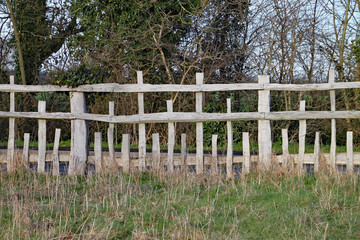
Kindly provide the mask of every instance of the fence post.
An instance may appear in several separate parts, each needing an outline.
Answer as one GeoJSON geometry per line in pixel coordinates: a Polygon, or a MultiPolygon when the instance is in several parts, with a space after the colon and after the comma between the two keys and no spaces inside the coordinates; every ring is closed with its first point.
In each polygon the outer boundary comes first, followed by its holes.
{"type": "Polygon", "coordinates": [[[61,133],[61,129],[58,129],[58,127],[55,131],[55,135],[53,151],[53,170],[52,174],[55,176],[59,176],[60,174],[59,158],[59,154],[58,154],[60,138],[61,133]]]}
{"type": "MultiPolygon", "coordinates": [[[[303,169],[304,158],[305,154],[305,149],[306,131],[306,120],[299,120],[299,144],[298,163],[298,169],[299,173],[302,173],[303,169]]],[[[300,102],[300,106],[299,110],[301,111],[305,111],[305,101],[303,100],[301,101],[300,102]]]]}
{"type": "MultiPolygon", "coordinates": [[[[38,165],[37,170],[39,173],[43,173],[45,172],[45,168],[46,148],[46,120],[38,120],[38,165]]],[[[41,113],[45,113],[46,111],[46,102],[44,101],[39,101],[38,104],[38,112],[41,113]]]]}
{"type": "MultiPolygon", "coordinates": [[[[109,123],[109,126],[107,132],[108,143],[109,155],[109,162],[107,162],[107,163],[108,166],[105,166],[109,168],[109,169],[115,167],[117,163],[115,158],[114,141],[114,123],[109,123]]],[[[109,104],[109,116],[114,116],[114,101],[110,101],[109,104]]]]}
{"type": "MultiPolygon", "coordinates": [[[[169,122],[168,125],[168,162],[167,167],[169,172],[172,173],[174,169],[173,157],[175,141],[175,127],[173,122],[169,122]]],[[[172,100],[167,100],[167,111],[168,113],[172,113],[173,111],[173,105],[172,100]]]]}
{"type": "MultiPolygon", "coordinates": [[[[139,127],[139,142],[138,146],[139,150],[139,162],[138,167],[140,171],[144,171],[146,168],[146,161],[145,163],[146,155],[146,139],[145,124],[140,122],[139,127]]],[[[144,114],[144,93],[138,93],[138,108],[139,114],[144,114]]],[[[144,84],[143,83],[143,75],[142,71],[137,71],[137,83],[140,85],[144,84]]]]}
{"type": "Polygon", "coordinates": [[[186,147],[187,149],[186,140],[186,135],[187,134],[183,133],[181,135],[181,169],[184,170],[187,168],[186,160],[187,156],[187,151],[186,147]]]}
{"type": "Polygon", "coordinates": [[[152,162],[153,160],[152,166],[153,170],[158,171],[160,170],[160,146],[159,133],[156,133],[152,134],[152,162]]]}
{"type": "Polygon", "coordinates": [[[100,132],[95,132],[94,137],[95,137],[94,142],[94,153],[95,167],[96,173],[101,173],[102,169],[102,133],[100,132]]]}
{"type": "MultiPolygon", "coordinates": [[[[199,174],[203,174],[204,167],[203,148],[203,123],[201,122],[197,122],[196,125],[196,173],[199,174]]],[[[201,92],[197,92],[196,95],[196,112],[198,113],[202,113],[203,109],[203,93],[201,92]]],[[[204,74],[202,73],[196,73],[196,85],[202,85],[204,82],[204,74]]]]}
{"type": "Polygon", "coordinates": [[[23,161],[26,166],[28,166],[29,162],[29,149],[30,137],[30,133],[24,133],[24,138],[23,155],[23,161]]]}
{"type": "MultiPolygon", "coordinates": [[[[71,120],[71,155],[69,164],[69,168],[68,175],[84,175],[86,166],[88,151],[88,126],[87,121],[83,120],[71,120]]],[[[86,104],[85,97],[83,92],[70,92],[71,113],[76,114],[81,114],[86,113],[86,104]]]]}
{"type": "MultiPolygon", "coordinates": [[[[227,143],[227,155],[226,166],[227,178],[229,179],[233,178],[233,136],[232,122],[231,121],[227,121],[227,138],[228,136],[227,143]]],[[[231,100],[229,97],[227,100],[227,113],[231,113],[231,100]]]]}
{"type": "Polygon", "coordinates": [[[243,147],[243,165],[242,172],[245,173],[249,173],[250,171],[250,149],[249,136],[249,132],[244,132],[242,133],[243,147]]]}
{"type": "Polygon", "coordinates": [[[123,173],[130,173],[130,135],[128,134],[123,134],[122,137],[121,155],[121,157],[123,173]]]}
{"type": "Polygon", "coordinates": [[[320,151],[320,132],[316,132],[315,138],[314,149],[314,172],[318,172],[319,170],[320,151]]]}
{"type": "MultiPolygon", "coordinates": [[[[9,135],[8,139],[7,156],[7,171],[9,172],[13,172],[15,169],[15,161],[14,157],[15,149],[15,118],[9,118],[9,135]]],[[[10,92],[10,112],[15,112],[15,94],[14,92],[10,92]]],[[[14,85],[15,84],[15,80],[14,76],[10,76],[10,85],[14,85]]]]}
{"type": "MultiPolygon", "coordinates": [[[[258,138],[259,156],[259,160],[260,168],[264,168],[265,170],[269,170],[271,166],[272,154],[272,146],[271,131],[271,127],[270,120],[258,120],[258,138]]],[[[270,112],[270,90],[258,90],[258,112],[266,113],[270,112]]],[[[270,83],[270,79],[268,75],[258,75],[258,84],[266,84],[270,83]]]]}
{"type": "MultiPolygon", "coordinates": [[[[335,170],[336,166],[336,121],[335,119],[331,119],[331,136],[330,155],[330,166],[332,171],[335,170]]],[[[331,112],[332,111],[336,111],[336,103],[335,90],[330,90],[331,112]]],[[[329,72],[329,76],[328,83],[333,84],[335,81],[335,72],[334,70],[330,70],[329,72]]]]}
{"type": "Polygon", "coordinates": [[[289,158],[288,141],[288,129],[282,129],[282,155],[283,159],[282,166],[286,167],[289,163],[289,158]]]}
{"type": "Polygon", "coordinates": [[[219,169],[218,168],[218,162],[217,145],[218,135],[212,135],[212,172],[214,173],[218,173],[219,169]]]}
{"type": "Polygon", "coordinates": [[[347,167],[346,166],[348,175],[349,174],[353,174],[354,170],[354,166],[353,151],[353,133],[352,131],[348,131],[347,134],[347,167]]]}

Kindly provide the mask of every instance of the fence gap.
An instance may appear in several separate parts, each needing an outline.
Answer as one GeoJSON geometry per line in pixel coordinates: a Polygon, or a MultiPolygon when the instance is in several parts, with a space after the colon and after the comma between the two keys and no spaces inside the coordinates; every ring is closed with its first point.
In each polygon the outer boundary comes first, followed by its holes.
{"type": "MultiPolygon", "coordinates": [[[[227,121],[227,154],[226,167],[227,177],[228,179],[233,178],[233,134],[232,123],[231,121],[227,121]]],[[[231,100],[229,97],[227,100],[227,113],[231,113],[231,100]]]]}
{"type": "MultiPolygon", "coordinates": [[[[298,170],[300,174],[303,170],[303,168],[305,153],[306,134],[306,120],[299,120],[299,144],[298,163],[298,170]]],[[[305,101],[303,100],[301,101],[300,102],[300,106],[299,111],[304,112],[305,112],[305,101]]]]}
{"type": "MultiPolygon", "coordinates": [[[[112,168],[114,168],[117,164],[115,157],[114,140],[114,130],[115,126],[114,123],[109,123],[109,126],[107,130],[108,145],[109,155],[109,162],[107,163],[107,167],[112,168]]],[[[110,101],[109,104],[109,117],[114,116],[114,101],[110,101]]]]}
{"type": "MultiPolygon", "coordinates": [[[[15,161],[14,157],[15,153],[15,118],[9,118],[9,133],[7,151],[7,171],[12,173],[15,169],[15,161]]],[[[10,112],[15,112],[15,94],[14,92],[10,92],[10,112]]],[[[15,83],[15,78],[14,76],[10,76],[10,85],[14,85],[15,83]]]]}
{"type": "Polygon", "coordinates": [[[289,157],[288,140],[288,129],[282,129],[282,166],[287,167],[289,163],[289,157]]]}
{"type": "Polygon", "coordinates": [[[250,145],[249,136],[249,132],[244,132],[242,133],[243,147],[243,164],[242,173],[246,173],[245,174],[250,172],[250,165],[251,167],[250,160],[250,145]]]}
{"type": "Polygon", "coordinates": [[[346,169],[348,174],[353,174],[354,170],[354,166],[353,151],[353,133],[352,131],[348,131],[347,134],[347,154],[346,152],[347,164],[346,169]]]}
{"type": "Polygon", "coordinates": [[[319,170],[320,153],[320,132],[316,132],[315,138],[314,149],[314,172],[318,172],[319,170]]]}
{"type": "MultiPolygon", "coordinates": [[[[271,127],[270,120],[258,120],[258,135],[259,159],[259,163],[261,168],[263,167],[268,170],[271,166],[272,154],[272,146],[271,131],[271,127]]],[[[269,113],[270,111],[270,90],[258,90],[258,112],[269,113]]],[[[258,84],[270,84],[270,79],[268,75],[258,75],[258,84]]]]}
{"type": "Polygon", "coordinates": [[[55,135],[53,151],[53,162],[52,166],[53,168],[52,174],[55,176],[59,176],[60,174],[59,157],[59,152],[58,154],[59,148],[59,146],[61,131],[62,130],[57,128],[55,131],[55,135]]]}
{"type": "Polygon", "coordinates": [[[95,167],[96,173],[100,173],[102,170],[102,134],[101,132],[95,132],[94,149],[94,153],[95,167]]]}
{"type": "Polygon", "coordinates": [[[29,162],[29,149],[30,137],[30,133],[24,133],[24,138],[23,155],[23,161],[26,166],[28,166],[29,162]]]}
{"type": "MultiPolygon", "coordinates": [[[[331,135],[330,154],[330,165],[332,170],[335,170],[336,166],[336,121],[335,119],[331,119],[331,135]]],[[[330,90],[331,112],[332,111],[336,111],[336,103],[335,90],[330,90]]],[[[335,72],[334,70],[330,70],[329,72],[329,76],[328,83],[333,84],[335,83],[335,72]]]]}
{"type": "MultiPolygon", "coordinates": [[[[175,127],[173,122],[169,122],[168,125],[168,156],[167,169],[170,173],[173,172],[174,168],[174,159],[173,159],[175,140],[175,127]]],[[[173,104],[172,100],[167,100],[167,112],[171,114],[173,111],[173,104]]]]}
{"type": "MultiPolygon", "coordinates": [[[[46,120],[40,120],[42,119],[38,120],[38,162],[37,171],[40,173],[44,173],[45,171],[46,148],[46,120]]],[[[38,112],[41,113],[45,113],[46,111],[46,101],[39,101],[38,104],[38,112]]]]}
{"type": "Polygon", "coordinates": [[[156,133],[152,134],[152,166],[153,170],[158,171],[160,170],[160,146],[159,133],[156,133]]]}
{"type": "Polygon", "coordinates": [[[212,135],[212,172],[214,173],[218,173],[218,162],[217,145],[218,135],[212,135]]]}
{"type": "MultiPolygon", "coordinates": [[[[201,122],[197,122],[196,125],[196,173],[199,174],[203,174],[204,167],[203,146],[203,123],[201,122]]],[[[198,113],[202,113],[203,111],[203,93],[201,92],[197,92],[196,95],[196,112],[198,113]]],[[[202,73],[196,73],[196,85],[202,85],[204,82],[204,74],[202,73]]]]}
{"type": "Polygon", "coordinates": [[[187,152],[186,135],[187,134],[183,133],[181,135],[181,169],[184,170],[186,169],[186,164],[187,152]]]}
{"type": "Polygon", "coordinates": [[[130,135],[128,134],[123,134],[122,137],[121,155],[122,167],[123,173],[130,173],[130,135]]]}
{"type": "MultiPolygon", "coordinates": [[[[146,168],[146,161],[145,163],[146,155],[146,135],[145,124],[140,122],[139,127],[139,141],[138,145],[139,155],[139,163],[138,165],[139,171],[144,171],[146,168]]],[[[144,114],[144,93],[138,93],[138,113],[140,114],[144,114]]],[[[139,85],[143,85],[143,72],[141,71],[137,71],[137,84],[139,85]]]]}

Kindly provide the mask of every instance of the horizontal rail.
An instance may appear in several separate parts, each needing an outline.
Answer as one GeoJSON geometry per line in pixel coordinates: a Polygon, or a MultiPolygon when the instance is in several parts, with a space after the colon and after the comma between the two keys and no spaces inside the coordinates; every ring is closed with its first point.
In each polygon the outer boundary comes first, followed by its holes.
{"type": "Polygon", "coordinates": [[[155,113],[131,115],[113,116],[98,114],[94,114],[84,113],[80,114],[68,113],[58,113],[22,112],[6,112],[0,111],[0,117],[21,118],[46,119],[69,120],[83,120],[98,121],[112,123],[157,123],[180,122],[200,122],[223,121],[254,120],[294,120],[317,119],[342,119],[346,118],[351,119],[355,119],[360,118],[360,111],[310,111],[306,112],[300,111],[274,112],[267,113],[261,112],[249,112],[227,113],[206,113],[184,112],[162,113],[155,113]]]}
{"type": "Polygon", "coordinates": [[[227,91],[250,90],[266,90],[289,91],[321,91],[345,89],[360,88],[360,82],[345,82],[339,83],[303,84],[279,84],[273,83],[269,84],[249,83],[227,84],[212,84],[190,85],[168,84],[157,85],[145,84],[118,84],[114,83],[100,84],[84,85],[73,88],[65,86],[47,85],[20,85],[0,84],[0,92],[85,92],[132,93],[166,92],[208,92],[227,91]]]}

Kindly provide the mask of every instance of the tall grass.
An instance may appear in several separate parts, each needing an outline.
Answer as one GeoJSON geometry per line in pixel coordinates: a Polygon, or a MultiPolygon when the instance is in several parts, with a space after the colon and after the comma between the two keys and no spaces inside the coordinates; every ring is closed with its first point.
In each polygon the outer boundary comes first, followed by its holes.
{"type": "Polygon", "coordinates": [[[2,239],[168,239],[354,239],[360,237],[360,197],[359,180],[356,176],[320,174],[314,175],[295,176],[280,170],[273,173],[254,173],[229,181],[222,176],[207,175],[199,176],[189,173],[161,174],[147,173],[135,173],[124,175],[120,173],[100,174],[84,177],[74,177],[68,176],[54,177],[47,174],[36,174],[24,168],[15,173],[8,175],[3,173],[0,177],[0,230],[2,239]]]}

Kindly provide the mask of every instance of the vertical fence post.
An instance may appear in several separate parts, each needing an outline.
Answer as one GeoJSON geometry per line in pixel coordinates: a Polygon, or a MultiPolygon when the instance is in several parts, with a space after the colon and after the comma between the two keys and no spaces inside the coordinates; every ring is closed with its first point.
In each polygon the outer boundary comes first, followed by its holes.
{"type": "Polygon", "coordinates": [[[186,139],[186,135],[187,134],[183,133],[181,135],[181,169],[184,170],[186,169],[187,165],[186,166],[187,150],[186,139]]]}
{"type": "MultiPolygon", "coordinates": [[[[46,120],[38,120],[38,163],[37,170],[39,173],[43,173],[45,172],[45,168],[46,148],[46,120]]],[[[38,112],[41,113],[45,113],[46,111],[46,102],[44,101],[39,101],[38,104],[38,112]]]]}
{"type": "MultiPolygon", "coordinates": [[[[203,148],[203,123],[201,122],[197,122],[196,125],[196,173],[199,174],[203,174],[204,167],[203,148]]],[[[203,93],[201,92],[197,92],[196,95],[196,112],[198,113],[202,113],[203,109],[203,93]]],[[[204,82],[204,74],[202,73],[196,73],[196,85],[202,85],[204,82]]]]}
{"type": "Polygon", "coordinates": [[[123,173],[130,173],[130,135],[128,134],[123,134],[122,137],[121,155],[121,157],[123,173]]]}
{"type": "MultiPolygon", "coordinates": [[[[87,121],[83,120],[71,120],[71,155],[69,164],[69,168],[68,175],[84,175],[86,166],[88,151],[88,126],[87,121]]],[[[76,114],[81,114],[86,113],[86,104],[85,97],[83,92],[70,92],[71,113],[76,114]]]]}
{"type": "MultiPolygon", "coordinates": [[[[300,174],[303,170],[303,166],[305,153],[305,149],[306,131],[306,120],[299,120],[299,144],[298,163],[298,170],[300,174]]],[[[301,101],[300,102],[300,111],[305,111],[305,101],[303,100],[301,101]]]]}
{"type": "Polygon", "coordinates": [[[244,132],[242,133],[243,147],[243,165],[242,172],[245,173],[249,173],[250,171],[250,145],[249,136],[249,132],[244,132]]]}
{"type": "Polygon", "coordinates": [[[289,162],[289,158],[288,141],[288,129],[282,129],[282,160],[282,166],[287,166],[289,162]]]}
{"type": "MultiPolygon", "coordinates": [[[[228,179],[233,178],[233,134],[232,123],[231,121],[227,121],[227,154],[226,167],[227,177],[228,179]]],[[[227,100],[227,113],[231,113],[231,100],[229,97],[227,100]]]]}
{"type": "Polygon", "coordinates": [[[217,173],[218,171],[218,160],[217,149],[217,145],[218,135],[212,135],[212,171],[213,173],[217,173]]]}
{"type": "Polygon", "coordinates": [[[319,170],[320,151],[320,132],[316,132],[315,138],[314,149],[314,172],[318,172],[319,170]]]}
{"type": "Polygon", "coordinates": [[[60,139],[61,131],[62,130],[57,128],[55,131],[55,135],[53,151],[53,169],[52,174],[55,176],[59,176],[60,174],[59,157],[59,152],[58,154],[60,139]]]}
{"type": "MultiPolygon", "coordinates": [[[[9,134],[7,152],[7,171],[9,172],[13,172],[15,169],[15,161],[14,157],[15,149],[15,118],[9,118],[9,134]]],[[[15,94],[14,92],[10,92],[10,112],[15,112],[15,94]]],[[[15,80],[14,76],[10,76],[10,85],[14,85],[15,84],[15,80]]]]}
{"type": "Polygon", "coordinates": [[[95,167],[96,173],[100,173],[102,170],[102,133],[100,132],[95,132],[94,147],[94,153],[95,167]]]}
{"type": "MultiPolygon", "coordinates": [[[[272,146],[271,131],[271,127],[270,120],[258,120],[258,135],[259,157],[259,161],[260,167],[268,170],[271,166],[272,154],[272,146]]],[[[258,90],[258,112],[266,113],[270,112],[270,90],[258,90]]],[[[270,79],[268,75],[259,75],[258,78],[258,84],[270,84],[270,79]]]]}
{"type": "Polygon", "coordinates": [[[152,165],[153,170],[158,171],[160,170],[160,146],[159,133],[156,133],[152,134],[152,156],[153,160],[152,165]]]}
{"type": "MultiPolygon", "coordinates": [[[[170,173],[172,173],[174,169],[173,157],[175,141],[175,127],[173,122],[169,122],[168,125],[168,161],[167,168],[170,173]]],[[[167,111],[168,113],[172,113],[173,111],[173,105],[172,100],[167,100],[167,111]]]]}
{"type": "Polygon", "coordinates": [[[30,137],[30,133],[24,133],[24,138],[23,155],[23,161],[26,166],[28,166],[29,162],[29,149],[30,137]]]}
{"type": "Polygon", "coordinates": [[[346,153],[347,159],[347,165],[346,169],[348,174],[353,174],[354,170],[354,166],[353,151],[353,133],[352,131],[348,131],[347,134],[347,155],[346,153]]]}
{"type": "MultiPolygon", "coordinates": [[[[108,143],[109,155],[109,162],[108,162],[106,167],[111,168],[115,167],[116,165],[115,153],[114,146],[114,123],[109,123],[109,126],[107,132],[108,143]]],[[[114,101],[110,101],[109,104],[109,116],[114,116],[114,101]]]]}
{"type": "MultiPolygon", "coordinates": [[[[336,166],[336,121],[335,119],[331,119],[331,135],[330,154],[330,164],[332,171],[335,170],[336,166]]],[[[330,90],[331,112],[332,111],[336,111],[336,103],[335,90],[330,90]]],[[[331,85],[332,84],[335,82],[335,72],[334,70],[330,70],[329,73],[329,77],[328,81],[331,85]]]]}
{"type": "MultiPolygon", "coordinates": [[[[140,122],[139,127],[139,142],[138,146],[139,150],[139,162],[138,167],[140,171],[144,171],[146,168],[146,161],[145,163],[146,155],[146,139],[145,124],[140,122]]],[[[138,93],[138,113],[140,114],[144,114],[144,93],[138,93]]],[[[137,83],[140,85],[144,84],[143,83],[143,75],[142,71],[137,71],[137,83]]]]}

